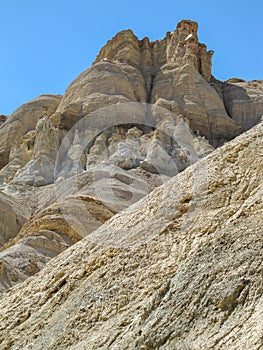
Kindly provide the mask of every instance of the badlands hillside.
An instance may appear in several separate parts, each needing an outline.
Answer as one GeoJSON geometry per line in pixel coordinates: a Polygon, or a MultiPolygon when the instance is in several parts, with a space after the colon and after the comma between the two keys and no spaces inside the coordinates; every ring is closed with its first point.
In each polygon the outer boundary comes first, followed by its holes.
{"type": "Polygon", "coordinates": [[[130,29],[120,32],[103,47],[92,66],[77,77],[69,86],[64,95],[42,95],[18,108],[11,116],[0,116],[0,350],[104,349],[173,350],[241,349],[250,350],[263,349],[263,228],[262,212],[263,134],[263,80],[247,82],[236,77],[222,83],[212,75],[212,52],[198,41],[196,21],[183,20],[161,40],[150,42],[147,37],[140,41],[130,29]]]}

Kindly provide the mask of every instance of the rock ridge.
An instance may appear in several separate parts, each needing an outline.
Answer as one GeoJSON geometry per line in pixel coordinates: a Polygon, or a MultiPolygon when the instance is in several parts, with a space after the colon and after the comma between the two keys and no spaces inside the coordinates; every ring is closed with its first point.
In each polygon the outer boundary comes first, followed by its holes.
{"type": "Polygon", "coordinates": [[[206,51],[206,45],[199,43],[197,34],[198,26],[197,22],[189,20],[182,20],[177,25],[175,31],[167,33],[164,39],[154,41],[150,41],[147,36],[140,41],[130,29],[119,32],[117,35],[107,42],[106,46],[100,51],[94,63],[109,61],[116,61],[125,62],[140,68],[144,73],[151,68],[151,72],[154,76],[161,66],[168,63],[176,63],[180,64],[184,58],[192,59],[196,67],[206,80],[210,82],[211,76],[211,70],[212,64],[211,59],[214,51],[206,51]]]}
{"type": "Polygon", "coordinates": [[[92,234],[51,260],[41,272],[7,292],[0,301],[0,338],[3,350],[20,348],[51,349],[163,349],[223,349],[234,350],[240,348],[256,350],[262,347],[262,208],[262,127],[261,123],[171,179],[148,196],[114,217],[92,234]],[[207,187],[205,191],[204,168],[209,169],[207,187]],[[198,182],[198,187],[193,185],[194,181],[198,182]]]}
{"type": "Polygon", "coordinates": [[[147,38],[139,40],[130,29],[120,32],[103,47],[92,66],[80,74],[67,88],[64,95],[42,95],[18,108],[10,117],[0,116],[0,333],[3,349],[161,349],[256,349],[260,348],[261,312],[260,286],[262,245],[262,144],[263,80],[248,82],[236,78],[223,82],[216,79],[211,73],[213,52],[197,40],[198,23],[183,19],[172,32],[168,32],[163,39],[152,42],[147,38]]]}

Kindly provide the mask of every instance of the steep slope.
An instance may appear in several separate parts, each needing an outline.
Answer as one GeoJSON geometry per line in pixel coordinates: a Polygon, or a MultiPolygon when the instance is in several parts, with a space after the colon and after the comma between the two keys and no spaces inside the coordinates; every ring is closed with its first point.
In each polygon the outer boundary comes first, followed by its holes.
{"type": "MultiPolygon", "coordinates": [[[[0,264],[1,268],[0,279],[0,293],[23,281],[41,270],[50,259],[59,254],[70,246],[89,234],[118,212],[134,203],[143,197],[156,186],[161,184],[157,175],[148,176],[144,178],[130,174],[117,167],[102,166],[96,168],[97,181],[92,181],[95,173],[91,170],[83,174],[57,184],[55,189],[49,188],[50,192],[46,202],[29,218],[17,215],[23,210],[15,205],[7,207],[6,201],[8,197],[3,195],[5,205],[1,212],[2,220],[0,227],[0,237],[5,244],[0,248],[0,264]]],[[[3,200],[0,195],[0,206],[3,200]]],[[[26,208],[22,211],[26,213],[26,208]]],[[[22,207],[22,201],[19,206],[22,207]]]]}
{"type": "Polygon", "coordinates": [[[262,123],[225,146],[228,141],[262,121],[263,111],[263,80],[248,82],[235,78],[222,82],[212,76],[212,52],[198,41],[196,21],[183,20],[161,40],[138,39],[130,29],[120,32],[103,47],[92,66],[77,77],[69,86],[64,95],[42,95],[18,108],[10,117],[0,115],[0,290],[1,297],[0,328],[1,349],[240,349],[258,349],[262,346],[262,323],[260,319],[262,308],[262,203],[262,123]]]}
{"type": "Polygon", "coordinates": [[[115,214],[102,203],[94,198],[86,196],[78,197],[76,196],[54,204],[32,217],[23,227],[15,238],[0,249],[0,293],[23,281],[41,270],[49,260],[60,253],[97,228],[115,214]],[[71,224],[74,220],[75,224],[71,224]],[[85,207],[85,214],[83,209],[85,207]]]}
{"type": "MultiPolygon", "coordinates": [[[[109,128],[97,137],[87,156],[87,167],[84,172],[79,165],[83,148],[80,143],[87,142],[87,135],[101,121],[99,117],[90,125],[85,117],[71,131],[61,145],[56,168],[59,174],[53,174],[58,180],[54,185],[44,186],[31,186],[44,178],[38,174],[43,170],[48,173],[51,167],[42,159],[52,158],[52,153],[48,153],[45,146],[55,139],[48,137],[46,120],[42,123],[43,128],[39,128],[36,134],[43,140],[43,147],[34,148],[41,151],[39,156],[29,162],[24,173],[19,172],[12,184],[4,188],[5,192],[14,197],[29,202],[31,208],[32,216],[15,238],[3,246],[0,253],[0,260],[3,272],[0,276],[0,292],[24,280],[40,270],[46,262],[59,253],[100,226],[106,220],[103,212],[108,211],[107,218],[133,204],[169,178],[212,151],[213,147],[200,136],[194,136],[189,127],[183,120],[160,108],[150,113],[154,120],[157,114],[159,121],[153,123],[157,128],[147,134],[137,127],[130,127],[125,126],[109,128]],[[87,216],[87,202],[91,207],[87,216]],[[31,176],[30,172],[31,166],[35,168],[31,176]]],[[[127,111],[132,110],[129,105],[121,104],[116,114],[120,122],[127,111]]],[[[140,114],[136,118],[146,126],[140,114]]],[[[145,107],[139,105],[140,111],[145,112],[145,107]]],[[[107,108],[105,112],[111,115],[111,109],[107,108]]],[[[17,234],[15,230],[11,239],[17,234]]]]}
{"type": "Polygon", "coordinates": [[[263,327],[261,315],[263,310],[262,287],[263,260],[262,209],[262,145],[263,127],[261,123],[171,179],[140,201],[117,215],[96,231],[50,261],[40,273],[7,292],[0,301],[0,336],[2,349],[182,349],[259,349],[263,346],[262,339],[263,327]]]}

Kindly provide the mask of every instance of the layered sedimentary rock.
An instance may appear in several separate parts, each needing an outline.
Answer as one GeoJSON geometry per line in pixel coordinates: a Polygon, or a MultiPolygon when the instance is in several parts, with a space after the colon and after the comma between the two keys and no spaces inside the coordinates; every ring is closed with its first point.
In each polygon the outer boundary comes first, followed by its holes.
{"type": "Polygon", "coordinates": [[[263,80],[258,80],[247,82],[243,80],[239,79],[231,79],[223,83],[217,80],[213,80],[212,84],[217,90],[222,97],[227,111],[230,116],[240,125],[241,125],[243,130],[247,130],[252,126],[259,122],[262,117],[263,103],[262,93],[263,93],[263,80]]]}
{"type": "MultiPolygon", "coordinates": [[[[73,196],[79,195],[79,188],[71,178],[81,182],[82,193],[102,201],[103,205],[109,206],[115,212],[122,210],[147,194],[154,188],[213,151],[215,146],[219,145],[258,122],[263,111],[262,85],[260,81],[248,83],[235,79],[228,82],[220,82],[213,78],[211,72],[211,59],[213,52],[207,52],[205,45],[198,42],[197,31],[197,23],[187,20],[179,23],[174,32],[167,33],[164,39],[151,42],[146,38],[139,40],[131,30],[122,31],[109,41],[99,54],[92,67],[83,73],[68,87],[64,96],[44,95],[20,107],[8,119],[2,118],[4,122],[0,130],[2,136],[0,145],[2,168],[0,172],[0,180],[7,195],[19,200],[26,200],[33,215],[43,211],[51,205],[65,199],[65,194],[73,196]],[[63,196],[59,197],[57,191],[58,187],[63,196]],[[69,183],[73,183],[73,187],[69,190],[69,183]],[[130,173],[125,176],[123,170],[130,173]]],[[[18,233],[15,229],[10,238],[18,233]]],[[[47,254],[46,261],[53,255],[47,254]]],[[[38,220],[40,231],[42,223],[38,220]]],[[[10,245],[18,244],[16,240],[10,245]]],[[[10,268],[16,264],[12,261],[10,268]]]]}
{"type": "MultiPolygon", "coordinates": [[[[33,216],[23,227],[15,238],[10,242],[2,247],[0,251],[0,264],[1,268],[0,279],[0,293],[23,281],[36,273],[43,268],[48,261],[90,233],[115,214],[99,201],[94,198],[86,196],[76,196],[51,205],[41,212],[33,216]]],[[[9,220],[13,218],[9,216],[9,220]]]]}
{"type": "Polygon", "coordinates": [[[260,280],[262,272],[262,145],[262,124],[219,149],[214,149],[261,122],[263,113],[263,84],[260,80],[248,82],[236,78],[222,82],[213,77],[211,70],[212,51],[198,41],[196,21],[183,20],[161,40],[150,42],[148,38],[139,40],[130,29],[120,32],[102,48],[93,65],[71,83],[63,96],[43,95],[17,109],[10,117],[0,116],[0,291],[2,300],[0,304],[0,340],[2,349],[212,349],[260,348],[262,325],[260,319],[262,307],[260,280]]]}
{"type": "Polygon", "coordinates": [[[21,201],[16,200],[10,196],[5,195],[5,194],[0,192],[0,247],[5,243],[15,237],[29,217],[31,213],[30,209],[28,208],[26,204],[21,201]]]}
{"type": "MultiPolygon", "coordinates": [[[[113,165],[95,166],[90,167],[89,171],[61,182],[47,189],[45,194],[42,190],[38,195],[37,191],[22,195],[25,201],[28,195],[28,200],[31,205],[31,209],[24,208],[23,212],[27,212],[27,217],[22,216],[16,205],[18,213],[13,211],[6,205],[1,211],[2,219],[0,236],[4,244],[0,251],[0,263],[1,267],[0,282],[0,294],[38,272],[43,268],[48,261],[75,243],[91,233],[118,212],[130,206],[148,194],[154,188],[163,183],[157,174],[149,174],[145,172],[129,173],[113,165]],[[37,201],[39,206],[34,206],[37,201]],[[39,196],[43,197],[38,201],[39,196]],[[33,213],[30,218],[29,213],[33,213]]],[[[168,180],[164,176],[163,181],[168,180]]],[[[10,202],[14,199],[8,198],[10,202]]]]}
{"type": "Polygon", "coordinates": [[[0,337],[3,349],[29,348],[42,349],[184,349],[188,348],[235,349],[239,347],[246,349],[259,349],[262,345],[262,246],[262,143],[263,129],[261,124],[219,149],[154,190],[149,196],[117,215],[100,228],[55,258],[37,275],[14,288],[3,297],[0,303],[0,337]]]}
{"type": "MultiPolygon", "coordinates": [[[[138,125],[139,121],[148,122],[149,109],[160,108],[163,119],[167,110],[176,117],[181,116],[194,134],[205,138],[214,147],[221,145],[257,123],[263,113],[263,103],[261,81],[248,83],[244,82],[220,82],[213,78],[211,71],[211,60],[213,52],[206,50],[206,45],[199,43],[197,33],[198,27],[197,23],[189,20],[182,20],[173,32],[168,32],[164,39],[151,42],[146,38],[139,40],[131,30],[122,31],[109,41],[100,52],[91,68],[85,71],[70,84],[63,97],[44,95],[18,109],[1,127],[3,151],[1,155],[2,166],[6,164],[0,173],[0,178],[4,183],[25,184],[36,186],[43,186],[54,182],[58,173],[56,167],[57,155],[62,142],[67,137],[67,142],[72,145],[71,149],[67,148],[71,158],[64,169],[68,176],[86,170],[86,166],[97,161],[98,155],[98,143],[102,147],[102,136],[108,149],[108,141],[111,137],[110,133],[119,134],[121,129],[117,124],[126,124],[125,132],[135,127],[139,128],[145,134],[150,134],[152,130],[160,127],[157,118],[151,120],[151,130],[138,125]],[[80,125],[88,129],[101,118],[100,130],[96,124],[98,133],[93,133],[93,140],[89,140],[93,147],[78,140],[78,136],[70,131],[84,118],[89,119],[88,125],[80,125]],[[10,139],[7,134],[16,141],[9,145],[10,139]],[[120,111],[119,105],[127,105],[120,111]],[[116,106],[116,115],[112,106],[116,106]],[[115,121],[108,125],[108,120],[115,121]],[[104,113],[104,119],[99,115],[104,113]],[[96,149],[94,154],[94,144],[96,149]],[[107,126],[110,130],[106,131],[107,126]]],[[[113,164],[126,164],[111,154],[107,157],[101,157],[113,164]]],[[[129,161],[133,168],[153,156],[137,157],[137,162],[129,161]]],[[[160,153],[167,152],[167,147],[161,143],[160,153]]],[[[139,155],[142,151],[137,147],[133,154],[139,155]]],[[[146,170],[154,170],[155,166],[150,164],[146,170]]],[[[123,158],[123,150],[117,153],[123,158]]],[[[83,134],[84,130],[75,130],[83,134]]],[[[151,145],[147,144],[151,154],[151,145]]],[[[184,148],[178,153],[185,153],[184,148]]],[[[185,164],[192,164],[187,159],[185,164]]],[[[81,138],[87,139],[86,134],[81,138]]],[[[149,144],[152,138],[148,137],[149,144]]]]}
{"type": "Polygon", "coordinates": [[[198,43],[197,30],[197,23],[190,21],[181,21],[175,31],[167,34],[165,39],[152,42],[147,38],[140,40],[129,30],[118,33],[113,39],[109,41],[99,54],[93,66],[78,77],[68,88],[56,113],[57,122],[64,127],[68,127],[64,121],[66,116],[74,122],[80,115],[84,116],[99,108],[116,103],[116,97],[118,96],[118,102],[135,102],[152,103],[165,108],[177,114],[182,114],[189,118],[191,128],[195,131],[199,130],[204,135],[216,146],[224,141],[232,138],[240,133],[241,129],[238,124],[229,117],[222,101],[216,92],[209,84],[211,77],[211,63],[212,51],[206,52],[206,45],[198,43]]]}
{"type": "Polygon", "coordinates": [[[34,146],[32,152],[31,158],[24,168],[16,172],[16,173],[12,181],[15,184],[21,184],[37,186],[46,185],[54,182],[54,171],[55,161],[57,154],[59,146],[58,135],[58,131],[53,127],[48,118],[48,115],[44,112],[37,123],[36,126],[34,138],[34,146]]]}
{"type": "MultiPolygon", "coordinates": [[[[59,104],[61,97],[57,95],[43,95],[23,105],[13,112],[11,116],[1,125],[0,134],[0,169],[7,165],[11,159],[9,157],[11,151],[18,152],[15,148],[21,148],[21,152],[22,163],[26,157],[26,159],[31,158],[27,154],[30,150],[31,147],[30,142],[34,142],[34,136],[30,134],[30,131],[34,130],[39,119],[40,118],[44,108],[48,109],[49,113],[53,114],[59,104]]],[[[17,154],[15,158],[20,158],[17,154]]],[[[25,161],[23,165],[27,162],[25,161]]]]}

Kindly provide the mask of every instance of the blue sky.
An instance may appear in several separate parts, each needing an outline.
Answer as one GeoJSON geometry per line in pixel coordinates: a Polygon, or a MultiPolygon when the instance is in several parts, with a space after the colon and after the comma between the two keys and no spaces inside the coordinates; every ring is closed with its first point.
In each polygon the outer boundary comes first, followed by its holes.
{"type": "Polygon", "coordinates": [[[134,0],[130,2],[115,0],[99,0],[95,1],[83,0],[0,0],[0,14],[1,18],[0,41],[1,48],[0,63],[0,113],[9,115],[20,105],[41,94],[48,93],[54,93],[63,94],[70,82],[91,65],[100,49],[106,42],[120,30],[131,28],[140,39],[147,35],[152,40],[164,38],[167,31],[173,31],[180,19],[191,19],[199,22],[199,40],[215,51],[213,59],[213,73],[218,79],[225,80],[231,77],[238,77],[248,80],[263,79],[263,38],[262,34],[263,14],[263,1],[225,0],[216,1],[200,0],[176,0],[166,1],[134,0]]]}

